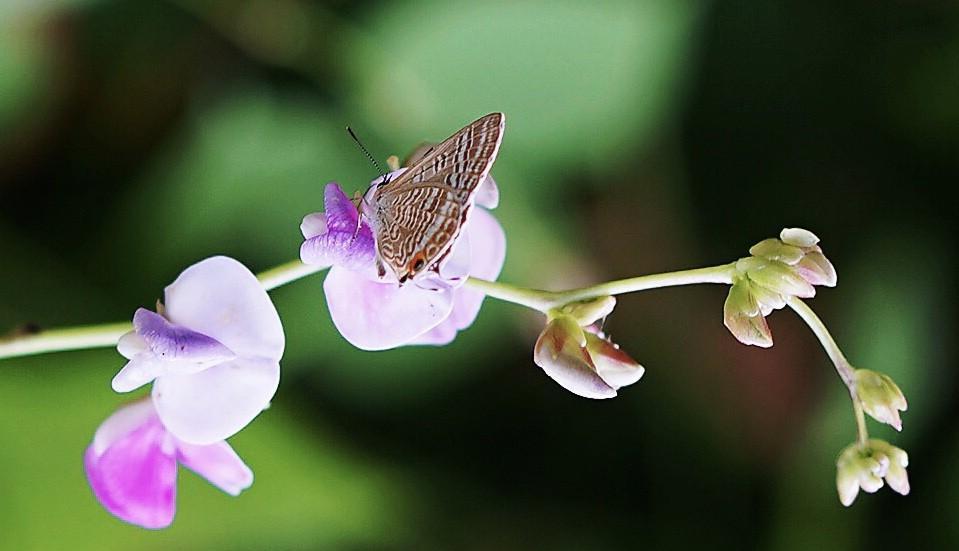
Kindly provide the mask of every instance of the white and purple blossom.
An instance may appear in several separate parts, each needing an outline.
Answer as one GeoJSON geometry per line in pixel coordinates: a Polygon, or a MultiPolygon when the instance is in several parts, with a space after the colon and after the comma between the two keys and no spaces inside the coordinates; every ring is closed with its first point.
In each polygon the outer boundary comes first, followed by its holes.
{"type": "MultiPolygon", "coordinates": [[[[476,205],[448,255],[434,271],[434,277],[426,283],[418,281],[400,287],[393,274],[378,276],[376,266],[376,246],[374,234],[353,203],[336,183],[327,184],[325,191],[325,212],[309,214],[300,226],[305,240],[301,247],[301,260],[307,264],[331,266],[323,286],[331,316],[339,332],[353,345],[364,350],[383,350],[410,344],[444,345],[452,341],[458,332],[468,327],[475,321],[484,297],[483,293],[463,286],[469,275],[495,281],[505,260],[505,234],[496,219],[482,207],[493,208],[498,204],[498,191],[491,177],[480,184],[474,199],[476,205]]],[[[386,177],[395,179],[404,169],[399,169],[386,177]]]]}
{"type": "Polygon", "coordinates": [[[180,440],[196,444],[208,444],[226,439],[240,430],[268,406],[279,384],[279,361],[283,353],[285,341],[280,319],[266,292],[252,273],[235,259],[219,256],[206,259],[186,269],[165,291],[165,300],[157,313],[141,308],[134,315],[134,330],[121,337],[117,350],[131,361],[113,378],[112,385],[117,392],[128,392],[153,381],[152,398],[159,416],[166,428],[180,440]]]}
{"type": "Polygon", "coordinates": [[[202,445],[192,444],[176,438],[162,423],[151,400],[142,400],[120,408],[101,424],[84,456],[85,472],[95,497],[109,512],[124,521],[149,529],[160,529],[170,525],[175,515],[176,483],[178,464],[192,470],[226,493],[235,496],[253,483],[253,473],[224,440],[202,445]]]}

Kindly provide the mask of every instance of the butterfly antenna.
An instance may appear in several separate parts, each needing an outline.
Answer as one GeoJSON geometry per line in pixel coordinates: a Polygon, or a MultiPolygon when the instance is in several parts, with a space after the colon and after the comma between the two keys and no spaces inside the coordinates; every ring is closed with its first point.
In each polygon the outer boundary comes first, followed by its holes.
{"type": "Polygon", "coordinates": [[[354,132],[351,127],[347,126],[347,130],[350,135],[354,141],[367,157],[369,160],[380,174],[385,174],[378,163],[368,150],[363,144],[354,132]]]}

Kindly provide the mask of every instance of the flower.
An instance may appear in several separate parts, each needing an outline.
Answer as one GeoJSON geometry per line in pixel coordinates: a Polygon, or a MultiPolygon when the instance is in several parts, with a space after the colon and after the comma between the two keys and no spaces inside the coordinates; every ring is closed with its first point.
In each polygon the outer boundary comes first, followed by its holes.
{"type": "Polygon", "coordinates": [[[782,230],[779,239],[766,239],[749,248],[750,256],[737,261],[732,285],[724,305],[724,324],[737,339],[744,344],[770,348],[774,342],[765,317],[774,310],[782,308],[790,297],[814,297],[816,285],[835,287],[837,279],[835,269],[817,244],[819,239],[809,231],[799,228],[787,228],[782,230]]]}
{"type": "Polygon", "coordinates": [[[95,497],[112,514],[129,523],[151,529],[168,527],[174,518],[177,469],[178,463],[195,472],[228,494],[235,496],[253,483],[253,473],[225,441],[199,445],[182,441],[168,431],[161,421],[151,400],[142,400],[119,409],[101,424],[84,456],[85,471],[95,497]]]}
{"type": "Polygon", "coordinates": [[[854,383],[857,396],[865,412],[878,421],[893,426],[898,432],[903,428],[899,412],[907,410],[907,402],[902,392],[891,378],[884,374],[864,369],[856,369],[854,375],[854,383]]]}
{"type": "Polygon", "coordinates": [[[603,334],[595,329],[592,324],[609,314],[615,305],[615,299],[610,296],[574,304],[550,313],[550,319],[534,346],[534,362],[539,366],[556,382],[574,394],[587,398],[600,399],[616,397],[618,388],[635,383],[644,375],[644,369],[603,334]]]}
{"type": "Polygon", "coordinates": [[[127,393],[153,380],[152,398],[159,416],[166,428],[184,442],[208,444],[226,439],[240,430],[268,406],[279,384],[279,361],[284,351],[284,335],[279,317],[266,292],[251,272],[236,260],[220,256],[206,259],[186,269],[165,291],[165,302],[154,312],[141,308],[134,314],[134,330],[120,338],[117,349],[129,361],[112,380],[113,390],[127,393]]]}
{"type": "MultiPolygon", "coordinates": [[[[401,286],[391,272],[382,277],[377,273],[375,236],[368,223],[336,183],[329,183],[325,189],[325,213],[313,213],[304,218],[300,228],[305,239],[300,251],[302,262],[331,267],[324,283],[324,289],[331,317],[339,332],[353,345],[363,350],[383,350],[409,344],[443,345],[452,341],[458,332],[470,326],[476,320],[484,295],[480,292],[463,286],[468,276],[492,280],[497,279],[505,258],[505,234],[495,218],[481,206],[492,208],[498,203],[498,191],[491,177],[481,183],[474,198],[475,204],[449,255],[440,264],[423,271],[429,276],[401,286]]],[[[370,184],[376,186],[387,178],[394,179],[406,169],[400,169],[370,184]]]]}
{"type": "Polygon", "coordinates": [[[902,495],[907,495],[910,490],[906,469],[908,465],[908,456],[906,452],[882,440],[870,439],[864,444],[854,443],[843,450],[837,461],[837,489],[841,503],[845,506],[850,506],[857,496],[860,488],[869,493],[874,493],[883,486],[883,478],[893,490],[902,495]]]}

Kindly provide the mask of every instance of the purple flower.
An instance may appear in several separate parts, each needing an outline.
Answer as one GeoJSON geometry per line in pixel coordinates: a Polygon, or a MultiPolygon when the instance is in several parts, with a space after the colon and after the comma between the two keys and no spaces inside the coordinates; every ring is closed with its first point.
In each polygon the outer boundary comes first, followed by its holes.
{"type": "MultiPolygon", "coordinates": [[[[335,182],[325,187],[325,212],[307,215],[300,226],[305,239],[301,247],[301,259],[308,264],[331,266],[323,286],[334,325],[351,344],[365,350],[383,350],[409,344],[443,345],[452,341],[458,332],[470,326],[477,317],[484,295],[477,291],[463,286],[468,276],[492,280],[498,277],[505,258],[505,234],[496,219],[480,206],[495,207],[498,202],[498,192],[492,178],[486,178],[477,191],[474,206],[468,220],[449,254],[436,269],[432,278],[418,278],[400,287],[392,273],[380,278],[377,273],[375,236],[352,202],[335,182]]],[[[404,169],[389,174],[395,179],[404,169]]],[[[373,181],[374,186],[384,180],[373,181]]]]}
{"type": "Polygon", "coordinates": [[[149,529],[158,529],[171,525],[175,512],[176,479],[178,463],[195,472],[228,494],[236,496],[253,483],[253,473],[224,440],[202,445],[192,444],[180,440],[165,428],[150,400],[142,400],[121,408],[104,421],[97,430],[92,443],[85,452],[84,463],[86,474],[94,495],[110,513],[127,522],[149,529]]]}
{"type": "Polygon", "coordinates": [[[284,347],[284,335],[279,317],[267,294],[256,278],[245,266],[230,258],[219,256],[206,259],[186,269],[165,291],[165,301],[158,313],[141,308],[134,314],[134,331],[123,336],[118,343],[118,351],[131,361],[113,378],[112,385],[117,392],[128,392],[153,381],[152,397],[158,414],[166,428],[182,441],[197,444],[209,444],[226,439],[240,430],[268,406],[279,384],[279,363],[284,347]]]}

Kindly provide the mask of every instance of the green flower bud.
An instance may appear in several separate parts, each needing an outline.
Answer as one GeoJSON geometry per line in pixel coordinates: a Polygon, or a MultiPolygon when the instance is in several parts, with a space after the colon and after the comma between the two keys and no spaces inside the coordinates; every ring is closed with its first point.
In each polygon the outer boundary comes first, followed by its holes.
{"type": "Polygon", "coordinates": [[[902,392],[891,378],[884,374],[864,369],[855,370],[854,382],[857,396],[865,411],[877,421],[891,425],[899,432],[903,428],[899,412],[907,410],[907,402],[902,392]]]}
{"type": "Polygon", "coordinates": [[[582,327],[590,325],[610,314],[613,310],[616,304],[616,299],[612,296],[604,296],[604,297],[571,303],[564,306],[560,309],[561,313],[572,317],[582,327]]]}
{"type": "Polygon", "coordinates": [[[910,490],[906,469],[908,465],[908,457],[905,451],[895,447],[884,441],[872,438],[864,444],[855,443],[844,449],[837,460],[837,489],[841,503],[845,506],[851,506],[861,489],[869,493],[874,493],[883,486],[883,479],[896,492],[906,496],[910,490]]]}
{"type": "Polygon", "coordinates": [[[805,249],[811,247],[816,246],[820,239],[816,235],[809,231],[801,228],[784,228],[780,234],[780,238],[784,243],[805,249]]]}
{"type": "Polygon", "coordinates": [[[732,285],[724,305],[724,324],[737,340],[747,345],[753,345],[767,348],[773,346],[772,336],[760,305],[752,292],[753,287],[747,278],[743,278],[732,285]]]}

